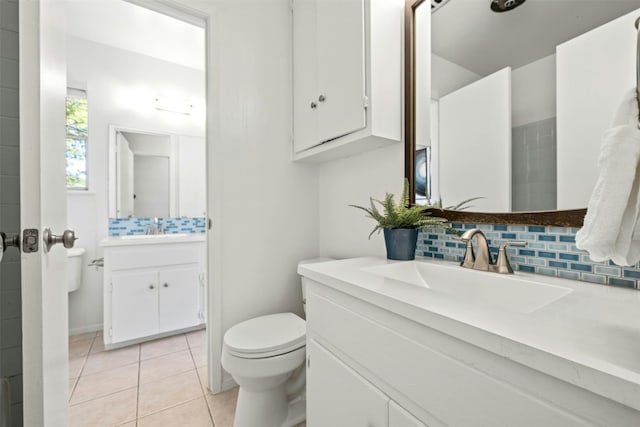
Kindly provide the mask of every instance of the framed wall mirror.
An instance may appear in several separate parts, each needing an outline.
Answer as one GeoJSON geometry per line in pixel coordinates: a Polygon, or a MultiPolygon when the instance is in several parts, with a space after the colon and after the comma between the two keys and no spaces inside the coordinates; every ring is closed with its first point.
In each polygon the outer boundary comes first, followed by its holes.
{"type": "Polygon", "coordinates": [[[640,0],[547,1],[457,0],[407,0],[406,9],[405,169],[416,203],[452,207],[467,199],[476,198],[466,211],[442,210],[437,214],[459,222],[581,226],[589,198],[597,178],[597,164],[601,136],[608,127],[624,94],[636,85],[636,57],[638,34],[633,23],[640,15],[640,0]]]}

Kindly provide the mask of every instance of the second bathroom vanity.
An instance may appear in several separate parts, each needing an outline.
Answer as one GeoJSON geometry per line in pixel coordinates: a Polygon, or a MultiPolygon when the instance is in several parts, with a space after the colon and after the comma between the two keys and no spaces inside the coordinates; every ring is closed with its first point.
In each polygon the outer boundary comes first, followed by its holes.
{"type": "Polygon", "coordinates": [[[160,234],[110,237],[100,242],[104,249],[104,341],[107,349],[194,329],[205,323],[206,241],[204,234],[160,234]]]}

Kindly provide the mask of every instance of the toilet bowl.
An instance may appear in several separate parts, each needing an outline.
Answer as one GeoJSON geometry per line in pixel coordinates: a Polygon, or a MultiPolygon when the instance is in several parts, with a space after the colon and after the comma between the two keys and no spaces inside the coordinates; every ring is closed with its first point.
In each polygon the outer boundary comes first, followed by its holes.
{"type": "MultiPolygon", "coordinates": [[[[234,427],[292,427],[306,420],[306,402],[304,398],[305,378],[306,336],[306,322],[294,313],[279,313],[246,320],[232,327],[225,333],[221,360],[223,368],[230,373],[239,386],[239,391],[234,422],[234,427]]],[[[330,259],[303,260],[299,264],[326,261],[330,259]]],[[[303,284],[303,305],[305,293],[303,284]]]]}
{"type": "Polygon", "coordinates": [[[85,248],[72,248],[67,250],[67,255],[68,259],[67,266],[67,284],[69,293],[76,291],[80,287],[82,280],[82,269],[84,260],[85,248]]]}

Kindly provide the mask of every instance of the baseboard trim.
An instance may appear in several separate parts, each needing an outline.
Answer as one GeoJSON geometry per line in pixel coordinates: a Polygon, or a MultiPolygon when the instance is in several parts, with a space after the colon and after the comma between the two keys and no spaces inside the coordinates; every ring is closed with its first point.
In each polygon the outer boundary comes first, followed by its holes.
{"type": "Polygon", "coordinates": [[[90,332],[102,331],[103,329],[103,324],[101,323],[99,324],[89,325],[81,327],[75,328],[70,328],[69,331],[69,336],[73,336],[82,334],[90,332]]]}

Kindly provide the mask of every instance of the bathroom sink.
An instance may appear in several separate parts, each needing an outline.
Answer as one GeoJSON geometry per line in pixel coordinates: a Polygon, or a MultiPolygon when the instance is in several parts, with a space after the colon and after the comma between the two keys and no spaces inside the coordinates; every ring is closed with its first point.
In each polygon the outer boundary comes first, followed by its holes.
{"type": "Polygon", "coordinates": [[[450,296],[469,303],[491,306],[526,314],[537,310],[555,301],[573,291],[569,288],[543,283],[518,275],[506,275],[472,270],[463,268],[459,266],[444,265],[414,261],[387,264],[379,266],[363,268],[364,271],[387,278],[407,283],[450,296]]]}
{"type": "Polygon", "coordinates": [[[157,239],[166,238],[168,239],[173,238],[186,237],[190,235],[187,233],[175,233],[171,234],[160,234],[138,235],[130,235],[120,236],[121,239],[128,240],[136,240],[153,239],[157,239]]]}

